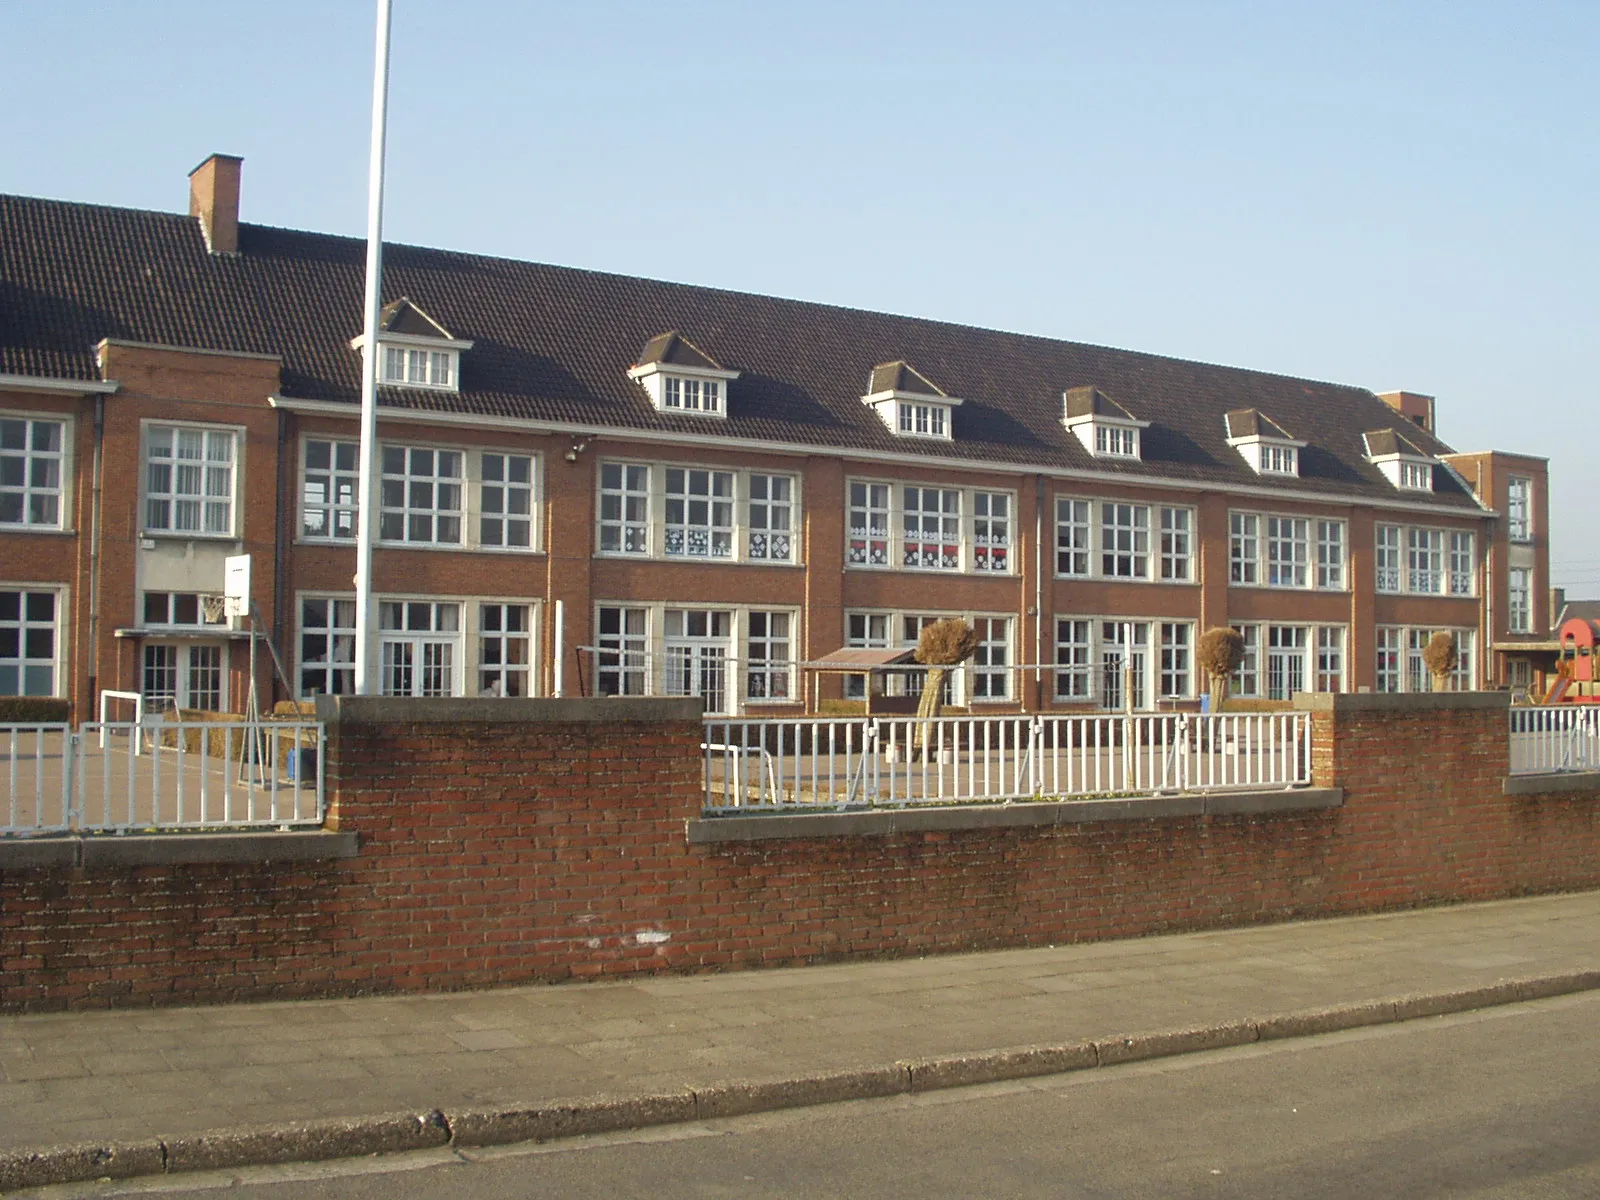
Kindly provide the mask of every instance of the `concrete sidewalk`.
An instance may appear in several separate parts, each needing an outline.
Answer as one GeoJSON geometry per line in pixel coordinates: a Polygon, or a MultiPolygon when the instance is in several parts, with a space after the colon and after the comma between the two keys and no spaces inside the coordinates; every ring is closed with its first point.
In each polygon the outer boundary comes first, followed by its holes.
{"type": "Polygon", "coordinates": [[[1361,917],[1080,945],[900,961],[437,995],[0,1017],[0,1189],[78,1178],[222,1166],[456,1142],[478,1144],[973,1082],[1473,1007],[1600,985],[1600,891],[1361,917]]]}

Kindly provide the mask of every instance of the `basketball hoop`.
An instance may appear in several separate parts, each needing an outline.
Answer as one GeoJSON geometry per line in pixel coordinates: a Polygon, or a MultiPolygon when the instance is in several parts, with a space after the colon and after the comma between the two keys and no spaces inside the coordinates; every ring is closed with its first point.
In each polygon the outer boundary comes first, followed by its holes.
{"type": "Polygon", "coordinates": [[[201,601],[204,624],[211,625],[222,624],[230,614],[228,610],[228,598],[221,594],[201,594],[201,601]]]}

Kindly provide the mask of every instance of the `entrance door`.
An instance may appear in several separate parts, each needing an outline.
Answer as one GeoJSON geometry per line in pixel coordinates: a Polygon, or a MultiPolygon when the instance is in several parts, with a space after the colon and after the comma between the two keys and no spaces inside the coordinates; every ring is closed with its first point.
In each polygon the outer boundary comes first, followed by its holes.
{"type": "Polygon", "coordinates": [[[1306,664],[1307,630],[1303,626],[1270,626],[1268,630],[1267,675],[1267,695],[1269,699],[1280,700],[1291,699],[1296,691],[1306,691],[1306,664]]]}
{"type": "Polygon", "coordinates": [[[726,681],[726,665],[730,654],[731,612],[712,610],[667,609],[665,613],[664,649],[666,661],[664,691],[669,695],[703,697],[707,713],[724,713],[729,711],[726,681]]]}
{"type": "Polygon", "coordinates": [[[223,645],[216,643],[190,643],[150,642],[144,646],[141,690],[148,704],[154,707],[170,705],[179,709],[221,711],[223,704],[223,645]]]}

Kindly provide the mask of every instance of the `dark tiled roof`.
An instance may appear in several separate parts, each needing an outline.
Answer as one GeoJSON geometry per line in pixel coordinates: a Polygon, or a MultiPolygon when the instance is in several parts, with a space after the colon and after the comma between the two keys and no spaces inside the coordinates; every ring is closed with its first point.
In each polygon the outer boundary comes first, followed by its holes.
{"type": "Polygon", "coordinates": [[[1235,439],[1257,437],[1290,441],[1295,440],[1282,426],[1256,409],[1234,410],[1226,414],[1228,436],[1235,439]]]}
{"type": "Polygon", "coordinates": [[[636,365],[642,366],[654,363],[722,370],[722,366],[676,330],[651,337],[638,357],[636,365]]]}
{"type": "Polygon", "coordinates": [[[947,399],[949,395],[903,360],[874,365],[870,375],[867,395],[889,392],[899,392],[911,395],[923,395],[947,399]]]}
{"type": "Polygon", "coordinates": [[[1079,386],[1067,390],[1064,394],[1064,417],[1071,419],[1086,417],[1107,417],[1116,420],[1132,421],[1137,419],[1129,410],[1106,395],[1096,386],[1079,386]]]}
{"type": "MultiPolygon", "coordinates": [[[[461,393],[383,388],[381,403],[414,411],[447,410],[485,416],[851,449],[863,457],[886,453],[1173,479],[1220,486],[1279,487],[1385,500],[1396,491],[1365,458],[1362,432],[1390,424],[1394,410],[1363,389],[947,323],[396,244],[385,250],[385,292],[407,298],[474,348],[461,356],[461,393]],[[729,386],[727,418],[712,431],[703,420],[658,412],[626,371],[648,339],[672,329],[690,330],[705,354],[742,375],[729,386]],[[955,412],[954,445],[896,437],[859,398],[875,364],[909,361],[965,403],[955,412]],[[1098,389],[1151,426],[1142,434],[1143,461],[1095,460],[1062,425],[1062,395],[1079,388],[1098,389]],[[1255,475],[1226,444],[1224,413],[1246,407],[1270,411],[1310,444],[1301,454],[1301,478],[1279,482],[1255,475]]],[[[208,255],[196,221],[186,216],[0,196],[0,372],[96,379],[93,346],[106,337],[281,355],[284,395],[356,404],[359,397],[359,356],[348,343],[361,329],[364,245],[360,240],[241,224],[237,255],[208,255]]],[[[1441,472],[1436,502],[1475,505],[1449,472],[1441,472]]],[[[1412,433],[1431,454],[1449,449],[1420,429],[1412,433]]]]}
{"type": "Polygon", "coordinates": [[[1390,428],[1365,432],[1364,438],[1370,457],[1381,457],[1400,455],[1421,458],[1429,457],[1434,453],[1420,447],[1415,441],[1390,428]]]}
{"type": "Polygon", "coordinates": [[[379,327],[384,332],[421,337],[451,339],[450,333],[404,296],[381,308],[379,327]]]}

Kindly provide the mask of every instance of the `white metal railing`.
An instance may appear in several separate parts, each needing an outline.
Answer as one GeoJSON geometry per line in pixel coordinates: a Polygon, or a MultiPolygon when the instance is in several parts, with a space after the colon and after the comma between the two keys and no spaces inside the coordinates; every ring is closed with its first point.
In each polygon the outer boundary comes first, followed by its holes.
{"type": "Polygon", "coordinates": [[[704,748],[705,809],[839,808],[970,803],[1242,788],[1288,788],[1311,782],[1310,716],[1304,712],[1251,714],[1044,715],[779,719],[707,719],[704,748]]]}
{"type": "Polygon", "coordinates": [[[315,721],[179,722],[147,717],[144,721],[91,722],[74,732],[66,725],[0,726],[0,746],[10,743],[6,796],[0,800],[0,837],[70,831],[105,832],[320,825],[324,818],[324,727],[315,721]]]}
{"type": "Polygon", "coordinates": [[[1510,770],[1512,775],[1600,769],[1600,706],[1564,704],[1551,706],[1514,706],[1509,710],[1510,770]]]}
{"type": "Polygon", "coordinates": [[[71,811],[69,755],[72,733],[66,723],[0,725],[0,744],[9,749],[5,772],[6,794],[0,808],[0,835],[33,835],[65,831],[69,827],[71,811]]]}

